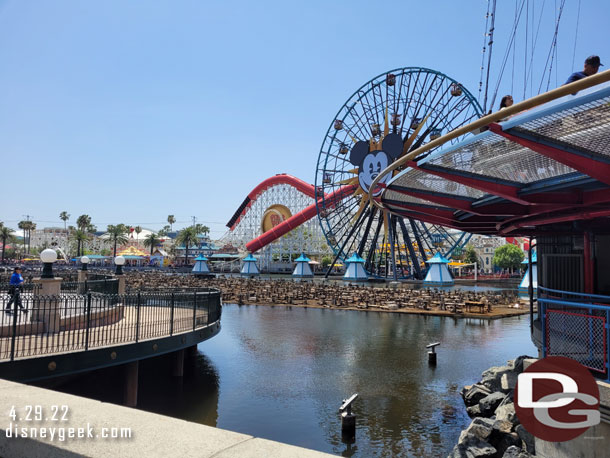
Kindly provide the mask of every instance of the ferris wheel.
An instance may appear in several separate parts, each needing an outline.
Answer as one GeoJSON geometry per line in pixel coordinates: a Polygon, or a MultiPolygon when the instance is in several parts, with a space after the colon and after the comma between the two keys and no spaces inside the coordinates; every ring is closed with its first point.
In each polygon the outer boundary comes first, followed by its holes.
{"type": "MultiPolygon", "coordinates": [[[[446,257],[462,249],[469,240],[469,234],[413,219],[404,219],[371,205],[368,197],[370,185],[380,172],[397,159],[425,143],[480,117],[482,111],[477,101],[460,83],[437,71],[424,68],[406,67],[381,74],[361,86],[340,109],[328,129],[319,153],[315,181],[317,212],[320,224],[330,246],[338,259],[345,259],[355,252],[365,260],[365,268],[370,274],[421,277],[421,263],[438,251],[446,257]]],[[[388,175],[384,182],[370,194],[377,197],[392,175],[388,175]]],[[[459,137],[450,142],[454,143],[463,139],[459,137]]]]}

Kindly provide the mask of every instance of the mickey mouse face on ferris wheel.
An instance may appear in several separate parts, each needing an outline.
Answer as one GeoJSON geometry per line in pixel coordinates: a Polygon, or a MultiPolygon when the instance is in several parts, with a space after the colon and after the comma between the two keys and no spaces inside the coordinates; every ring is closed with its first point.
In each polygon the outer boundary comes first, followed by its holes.
{"type": "MultiPolygon", "coordinates": [[[[358,141],[353,147],[350,154],[350,161],[353,165],[358,166],[358,173],[359,183],[362,189],[368,193],[373,180],[390,164],[401,154],[403,147],[403,142],[401,136],[395,133],[390,133],[382,140],[382,149],[370,150],[370,144],[366,141],[358,141]]],[[[386,174],[380,182],[381,183],[387,184],[391,178],[391,174],[386,174]]],[[[381,193],[383,188],[377,187],[373,193],[373,196],[377,196],[381,193]]]]}

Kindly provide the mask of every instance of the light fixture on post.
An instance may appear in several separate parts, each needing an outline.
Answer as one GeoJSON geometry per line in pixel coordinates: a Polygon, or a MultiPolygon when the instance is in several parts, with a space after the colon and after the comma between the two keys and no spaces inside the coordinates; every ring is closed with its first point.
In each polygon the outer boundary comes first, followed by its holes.
{"type": "Polygon", "coordinates": [[[90,261],[90,260],[87,256],[83,256],[80,258],[81,264],[81,270],[83,271],[87,271],[88,269],[88,264],[90,261]]]}
{"type": "Polygon", "coordinates": [[[115,275],[123,275],[123,265],[124,265],[126,261],[124,257],[120,255],[114,258],[114,262],[116,266],[115,275]]]}
{"type": "Polygon", "coordinates": [[[52,268],[53,264],[57,259],[57,252],[52,249],[46,249],[41,252],[40,257],[43,263],[43,268],[41,278],[54,278],[53,270],[52,268]]]}

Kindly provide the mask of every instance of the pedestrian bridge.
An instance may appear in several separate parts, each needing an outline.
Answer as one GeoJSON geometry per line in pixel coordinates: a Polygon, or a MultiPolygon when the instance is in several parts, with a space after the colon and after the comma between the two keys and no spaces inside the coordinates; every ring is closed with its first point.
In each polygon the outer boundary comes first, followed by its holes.
{"type": "MultiPolygon", "coordinates": [[[[192,346],[217,334],[220,330],[221,294],[218,290],[206,288],[145,291],[128,294],[108,294],[89,291],[81,293],[76,292],[82,287],[77,287],[72,291],[62,291],[59,295],[41,296],[34,291],[22,293],[22,302],[28,312],[14,309],[13,314],[3,311],[0,320],[0,377],[20,381],[30,381],[70,374],[125,363],[180,350],[192,346]]],[[[0,305],[4,311],[9,298],[8,293],[0,294],[0,305]]]]}

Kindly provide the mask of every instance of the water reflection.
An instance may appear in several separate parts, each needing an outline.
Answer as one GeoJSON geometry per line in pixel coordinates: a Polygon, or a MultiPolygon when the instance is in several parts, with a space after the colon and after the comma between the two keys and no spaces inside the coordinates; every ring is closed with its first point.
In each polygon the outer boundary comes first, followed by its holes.
{"type": "Polygon", "coordinates": [[[185,375],[184,379],[168,376],[171,372],[171,358],[164,359],[162,363],[146,364],[140,374],[140,378],[138,408],[195,422],[216,427],[218,419],[218,407],[220,382],[218,372],[214,365],[207,356],[197,353],[193,362],[185,361],[185,375]]]}
{"type": "MultiPolygon", "coordinates": [[[[216,427],[218,419],[218,405],[220,381],[217,369],[207,356],[198,353],[190,357],[195,360],[185,361],[185,378],[171,377],[172,360],[170,355],[164,355],[159,357],[141,361],[139,367],[138,408],[144,410],[175,417],[216,427]]],[[[68,380],[62,380],[61,385],[52,387],[56,390],[116,404],[122,404],[124,374],[122,367],[114,367],[87,373],[68,380]]]]}
{"type": "Polygon", "coordinates": [[[534,352],[529,336],[527,319],[514,318],[501,320],[458,320],[454,318],[330,310],[255,306],[225,306],[223,313],[223,331],[215,338],[200,345],[199,349],[217,366],[221,381],[217,426],[224,428],[347,456],[439,456],[448,453],[468,420],[458,392],[462,385],[475,381],[482,371],[521,354],[534,352]],[[339,408],[341,401],[354,393],[361,394],[353,409],[357,417],[357,439],[354,445],[341,443],[339,408]],[[437,367],[428,367],[426,344],[441,341],[437,367]]]}
{"type": "MultiPolygon", "coordinates": [[[[350,457],[391,456],[419,457],[446,456],[469,421],[459,394],[460,388],[477,380],[483,370],[522,354],[535,354],[530,338],[528,317],[488,320],[319,309],[227,305],[223,308],[222,331],[212,339],[199,345],[195,361],[184,365],[195,369],[182,382],[171,377],[171,358],[161,357],[140,363],[139,408],[230,430],[350,457]],[[356,443],[347,445],[341,441],[339,407],[342,401],[356,392],[360,396],[352,407],[357,419],[356,443]],[[426,344],[439,341],[437,367],[428,366],[426,344]]],[[[120,368],[96,372],[64,386],[62,390],[111,402],[122,403],[122,377],[120,368]]]]}

